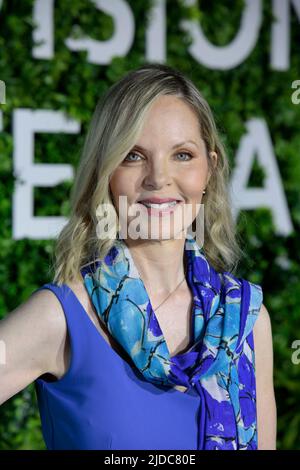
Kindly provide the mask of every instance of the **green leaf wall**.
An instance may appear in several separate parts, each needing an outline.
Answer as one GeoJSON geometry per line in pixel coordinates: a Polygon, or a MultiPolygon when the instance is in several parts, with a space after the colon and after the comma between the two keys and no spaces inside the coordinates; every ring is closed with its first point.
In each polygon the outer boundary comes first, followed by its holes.
{"type": "MultiPolygon", "coordinates": [[[[287,237],[275,235],[271,212],[264,208],[239,213],[238,228],[248,255],[239,268],[239,275],[263,285],[264,301],[271,317],[274,346],[274,378],[278,416],[278,449],[300,449],[300,366],[292,363],[292,342],[300,337],[300,256],[299,243],[300,207],[300,106],[291,103],[291,83],[300,77],[300,24],[295,13],[291,11],[291,65],[288,71],[274,71],[270,66],[272,0],[263,0],[263,22],[256,46],[247,59],[236,68],[226,71],[209,69],[196,62],[187,51],[192,39],[180,28],[179,19],[197,18],[211,43],[222,46],[233,39],[239,26],[244,1],[226,1],[198,2],[197,6],[188,8],[179,0],[167,1],[167,63],[180,69],[189,76],[203,93],[213,109],[233,169],[235,156],[241,137],[246,133],[245,122],[257,116],[265,120],[269,129],[295,231],[287,237]],[[290,260],[286,266],[281,263],[282,257],[290,260]]],[[[134,14],[136,31],[133,46],[126,57],[115,57],[107,67],[87,63],[87,52],[71,52],[63,41],[70,36],[73,23],[78,25],[77,32],[102,40],[109,39],[114,30],[113,20],[107,15],[96,10],[88,0],[63,0],[55,2],[55,57],[50,60],[32,58],[33,0],[12,1],[4,0],[0,15],[0,78],[6,82],[6,104],[1,106],[3,113],[3,130],[0,134],[0,318],[4,316],[28,298],[33,291],[50,280],[50,258],[54,240],[12,240],[12,196],[14,187],[12,117],[16,108],[49,109],[67,112],[69,116],[81,121],[81,133],[77,135],[38,134],[35,141],[35,162],[68,163],[77,166],[84,137],[97,100],[105,90],[128,71],[145,62],[145,31],[151,5],[149,0],[127,0],[134,14]]],[[[0,449],[44,449],[34,387],[32,383],[0,407],[0,449]]],[[[35,215],[68,215],[71,184],[66,182],[54,188],[35,188],[35,215]]],[[[255,163],[249,186],[263,185],[264,176],[259,165],[255,163]]]]}

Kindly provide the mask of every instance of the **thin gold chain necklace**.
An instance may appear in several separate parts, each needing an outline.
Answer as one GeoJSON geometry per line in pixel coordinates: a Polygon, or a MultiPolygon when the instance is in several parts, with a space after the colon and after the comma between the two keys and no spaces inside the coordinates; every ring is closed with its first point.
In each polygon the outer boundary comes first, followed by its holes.
{"type": "Polygon", "coordinates": [[[155,313],[166,301],[175,291],[183,282],[186,278],[187,265],[187,263],[185,267],[185,271],[184,278],[182,280],[168,296],[164,299],[162,303],[157,306],[159,307],[154,308],[155,313]]]}

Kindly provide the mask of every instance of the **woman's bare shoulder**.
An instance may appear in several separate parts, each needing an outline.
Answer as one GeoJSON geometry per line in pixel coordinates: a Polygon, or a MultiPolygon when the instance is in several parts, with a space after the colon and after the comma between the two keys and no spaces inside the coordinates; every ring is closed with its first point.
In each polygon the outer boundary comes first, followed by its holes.
{"type": "MultiPolygon", "coordinates": [[[[33,292],[25,301],[20,304],[6,316],[4,317],[4,321],[6,321],[17,326],[22,323],[26,324],[30,324],[32,329],[36,325],[39,332],[43,331],[51,333],[53,329],[57,330],[61,326],[65,324],[62,306],[56,295],[50,289],[42,289],[33,292]]],[[[34,333],[35,329],[31,332],[34,333]]],[[[56,334],[59,331],[55,331],[56,334]]]]}
{"type": "Polygon", "coordinates": [[[40,363],[41,374],[48,373],[58,376],[61,372],[68,340],[68,334],[66,318],[62,305],[57,296],[49,289],[42,289],[33,293],[26,302],[20,305],[16,310],[19,311],[16,315],[23,317],[23,322],[31,326],[31,330],[36,343],[40,347],[41,365],[40,363]]]}

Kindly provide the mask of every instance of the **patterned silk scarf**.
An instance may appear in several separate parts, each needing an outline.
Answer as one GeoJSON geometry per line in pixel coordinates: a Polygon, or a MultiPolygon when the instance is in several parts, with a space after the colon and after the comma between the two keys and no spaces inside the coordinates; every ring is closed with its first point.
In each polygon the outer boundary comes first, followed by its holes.
{"type": "Polygon", "coordinates": [[[91,264],[81,270],[86,288],[98,315],[112,336],[124,349],[146,380],[158,385],[167,386],[183,385],[189,389],[194,386],[200,397],[198,436],[198,449],[243,450],[257,450],[255,363],[253,336],[253,327],[258,315],[263,299],[262,290],[260,286],[226,272],[219,273],[210,264],[194,239],[185,238],[184,252],[187,262],[187,281],[193,296],[192,323],[192,346],[188,351],[171,357],[163,334],[143,282],[134,263],[132,255],[124,240],[119,238],[115,240],[114,244],[104,259],[91,264]]]}

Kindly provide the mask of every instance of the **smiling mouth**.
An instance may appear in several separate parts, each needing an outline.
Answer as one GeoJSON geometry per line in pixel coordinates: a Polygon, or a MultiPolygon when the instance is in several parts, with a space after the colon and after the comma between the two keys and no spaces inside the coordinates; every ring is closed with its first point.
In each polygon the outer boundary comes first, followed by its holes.
{"type": "Polygon", "coordinates": [[[182,205],[184,201],[182,201],[176,200],[178,201],[173,201],[171,202],[158,204],[145,202],[140,201],[136,203],[142,205],[147,208],[147,211],[149,215],[161,215],[166,213],[170,213],[176,210],[177,206],[182,205]]]}

